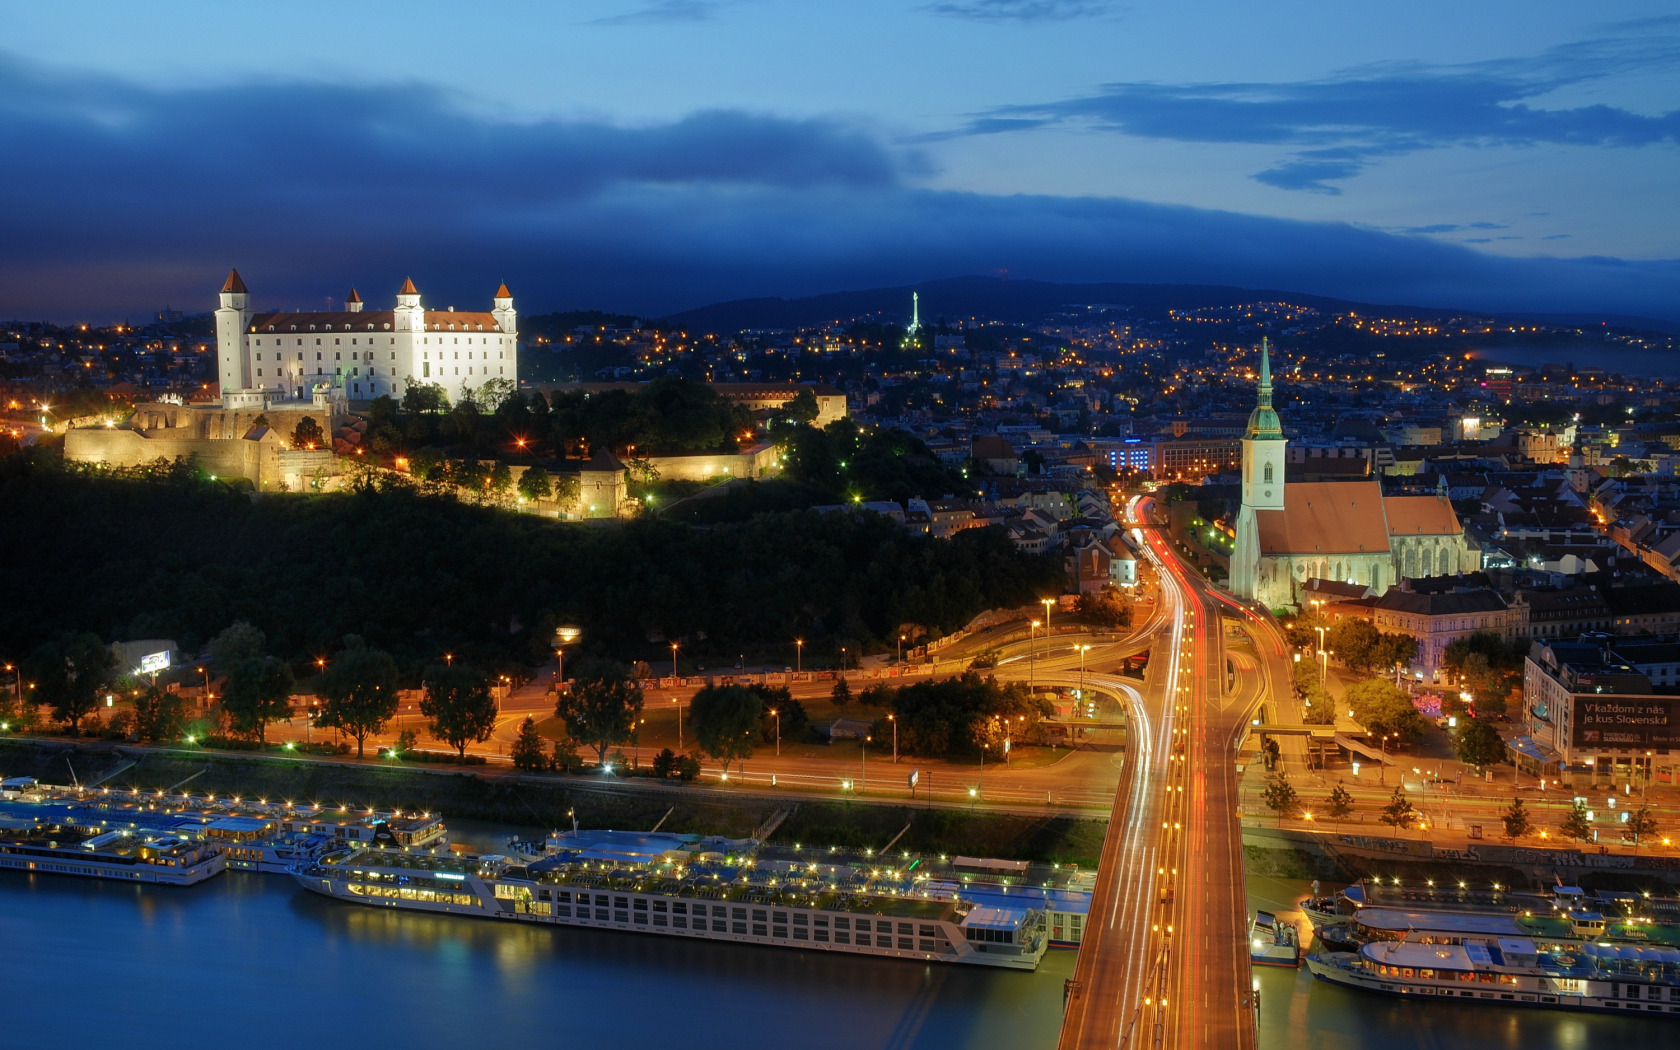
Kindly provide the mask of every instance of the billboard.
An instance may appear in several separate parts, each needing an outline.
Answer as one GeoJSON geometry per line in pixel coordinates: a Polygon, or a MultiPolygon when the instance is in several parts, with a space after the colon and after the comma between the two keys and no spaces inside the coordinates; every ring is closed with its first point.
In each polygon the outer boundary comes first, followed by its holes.
{"type": "Polygon", "coordinates": [[[1602,697],[1576,697],[1572,736],[1573,747],[1581,748],[1680,748],[1680,698],[1652,697],[1602,697]]]}
{"type": "Polygon", "coordinates": [[[148,674],[161,672],[170,668],[170,656],[168,651],[163,651],[142,656],[139,668],[140,673],[148,674]]]}

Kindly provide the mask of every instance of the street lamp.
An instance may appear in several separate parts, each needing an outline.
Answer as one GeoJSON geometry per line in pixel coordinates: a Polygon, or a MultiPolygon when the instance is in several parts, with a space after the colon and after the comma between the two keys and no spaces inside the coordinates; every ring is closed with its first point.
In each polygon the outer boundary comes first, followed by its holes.
{"type": "Polygon", "coordinates": [[[677,654],[679,646],[678,642],[672,642],[670,646],[672,654],[673,668],[672,678],[678,677],[677,662],[677,654]]]}
{"type": "Polygon", "coordinates": [[[859,794],[865,793],[867,788],[867,745],[872,740],[872,736],[866,735],[862,741],[862,757],[860,767],[860,781],[859,794]]]}
{"type": "Polygon", "coordinates": [[[796,673],[802,673],[802,653],[803,639],[795,639],[796,649],[796,673]]]}
{"type": "Polygon", "coordinates": [[[1036,688],[1036,661],[1035,634],[1036,628],[1040,626],[1041,621],[1031,620],[1029,630],[1029,692],[1034,692],[1036,688]]]}
{"type": "Polygon", "coordinates": [[[895,764],[899,761],[898,750],[898,733],[895,714],[889,714],[887,717],[892,726],[893,734],[893,760],[895,764]]]}
{"type": "Polygon", "coordinates": [[[906,638],[905,634],[899,633],[898,640],[897,663],[902,664],[902,646],[906,638]]]}
{"type": "Polygon", "coordinates": [[[1080,673],[1080,700],[1082,704],[1085,699],[1083,695],[1085,683],[1085,654],[1092,647],[1088,644],[1080,645],[1080,658],[1081,662],[1080,673]]]}
{"type": "Polygon", "coordinates": [[[552,643],[557,651],[557,682],[563,684],[565,680],[563,672],[563,648],[577,639],[581,633],[580,627],[568,624],[559,626],[555,630],[552,643]]]}
{"type": "MultiPolygon", "coordinates": [[[[683,750],[683,707],[680,697],[672,696],[672,702],[677,706],[679,722],[679,752],[683,750]]],[[[778,726],[778,748],[779,746],[779,724],[778,726]]]]}
{"type": "Polygon", "coordinates": [[[1040,604],[1045,605],[1046,611],[1044,625],[1046,630],[1047,638],[1050,630],[1050,621],[1051,609],[1055,601],[1053,598],[1040,599],[1040,604]]]}
{"type": "Polygon", "coordinates": [[[780,750],[780,722],[779,709],[773,708],[769,711],[775,719],[775,753],[779,758],[780,750]]]}
{"type": "Polygon", "coordinates": [[[1382,758],[1379,764],[1379,783],[1385,785],[1386,783],[1386,742],[1392,734],[1382,734],[1380,742],[1380,751],[1382,758]]]}

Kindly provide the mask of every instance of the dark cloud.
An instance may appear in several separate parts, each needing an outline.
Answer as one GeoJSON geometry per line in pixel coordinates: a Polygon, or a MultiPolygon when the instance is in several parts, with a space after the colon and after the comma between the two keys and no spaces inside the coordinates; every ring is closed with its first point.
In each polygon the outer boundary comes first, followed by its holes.
{"type": "Polygon", "coordinates": [[[91,78],[46,78],[13,65],[0,66],[0,139],[24,146],[0,172],[0,316],[104,319],[142,315],[162,305],[209,307],[228,266],[239,265],[262,307],[313,304],[356,284],[375,303],[386,302],[403,276],[412,274],[432,304],[480,304],[505,276],[526,311],[589,305],[657,314],[729,297],[802,294],[997,270],[1045,280],[1221,283],[1341,295],[1370,301],[1680,316],[1680,263],[1497,258],[1418,236],[1112,199],[980,195],[916,189],[903,175],[910,161],[850,125],[719,112],[641,128],[566,121],[514,123],[471,116],[447,96],[420,86],[357,87],[272,83],[164,93],[91,78]]]}
{"type": "Polygon", "coordinates": [[[642,7],[621,14],[591,20],[587,24],[605,26],[631,25],[679,22],[700,22],[713,20],[727,0],[656,0],[642,7]]]}
{"type": "Polygon", "coordinates": [[[1064,21],[1080,18],[1107,16],[1116,12],[1119,6],[1109,0],[947,0],[927,5],[924,9],[942,15],[976,21],[1005,22],[1064,21]]]}
{"type": "Polygon", "coordinates": [[[1334,194],[1333,183],[1351,178],[1382,157],[1450,146],[1527,146],[1541,144],[1628,148],[1680,142],[1680,110],[1651,115],[1606,105],[1554,108],[1541,101],[1550,93],[1631,73],[1661,74],[1680,70],[1680,21],[1658,20],[1618,29],[1613,35],[1555,48],[1536,57],[1452,66],[1389,64],[1352,70],[1325,78],[1282,83],[1224,82],[1173,84],[1130,82],[1108,84],[1091,96],[1005,107],[979,115],[958,134],[994,134],[1054,124],[1079,124],[1137,137],[1187,142],[1272,145],[1292,150],[1280,163],[1252,177],[1278,188],[1334,194]]]}

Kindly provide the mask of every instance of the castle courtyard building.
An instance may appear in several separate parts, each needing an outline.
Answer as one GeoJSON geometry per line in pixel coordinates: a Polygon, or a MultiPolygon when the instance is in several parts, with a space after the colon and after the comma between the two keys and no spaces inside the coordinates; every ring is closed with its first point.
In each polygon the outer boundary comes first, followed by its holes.
{"type": "Polygon", "coordinates": [[[218,375],[225,405],[231,408],[275,401],[312,399],[317,393],[330,392],[354,402],[387,395],[400,399],[413,383],[439,385],[452,402],[493,380],[517,385],[517,314],[505,283],[496,290],[489,311],[428,310],[412,280],[405,280],[390,310],[367,310],[354,288],[346,298],[343,310],[257,313],[251,307],[251,294],[236,269],[224,281],[216,316],[218,375]]]}

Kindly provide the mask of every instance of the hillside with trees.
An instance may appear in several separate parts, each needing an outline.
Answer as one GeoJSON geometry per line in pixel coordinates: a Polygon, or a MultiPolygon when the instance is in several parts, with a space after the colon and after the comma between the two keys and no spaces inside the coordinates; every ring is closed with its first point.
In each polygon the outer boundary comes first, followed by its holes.
{"type": "Polygon", "coordinates": [[[0,608],[0,652],[24,654],[64,631],[95,632],[102,640],[169,637],[193,653],[236,621],[245,621],[267,638],[267,651],[306,672],[314,658],[339,651],[347,634],[394,656],[407,680],[448,653],[482,667],[545,660],[555,624],[578,623],[581,654],[669,662],[672,641],[688,659],[751,653],[791,663],[793,637],[804,638],[806,667],[832,659],[840,648],[890,647],[906,624],[933,637],[955,629],[986,608],[1022,604],[1062,588],[1062,569],[1052,560],[1018,553],[1000,529],[969,529],[946,541],[907,534],[885,518],[792,511],[704,527],[651,518],[595,529],[480,508],[414,491],[370,487],[336,495],[251,497],[182,465],[147,477],[115,478],[64,467],[49,451],[28,450],[0,460],[0,536],[20,553],[7,577],[14,594],[30,596],[0,608]]]}

